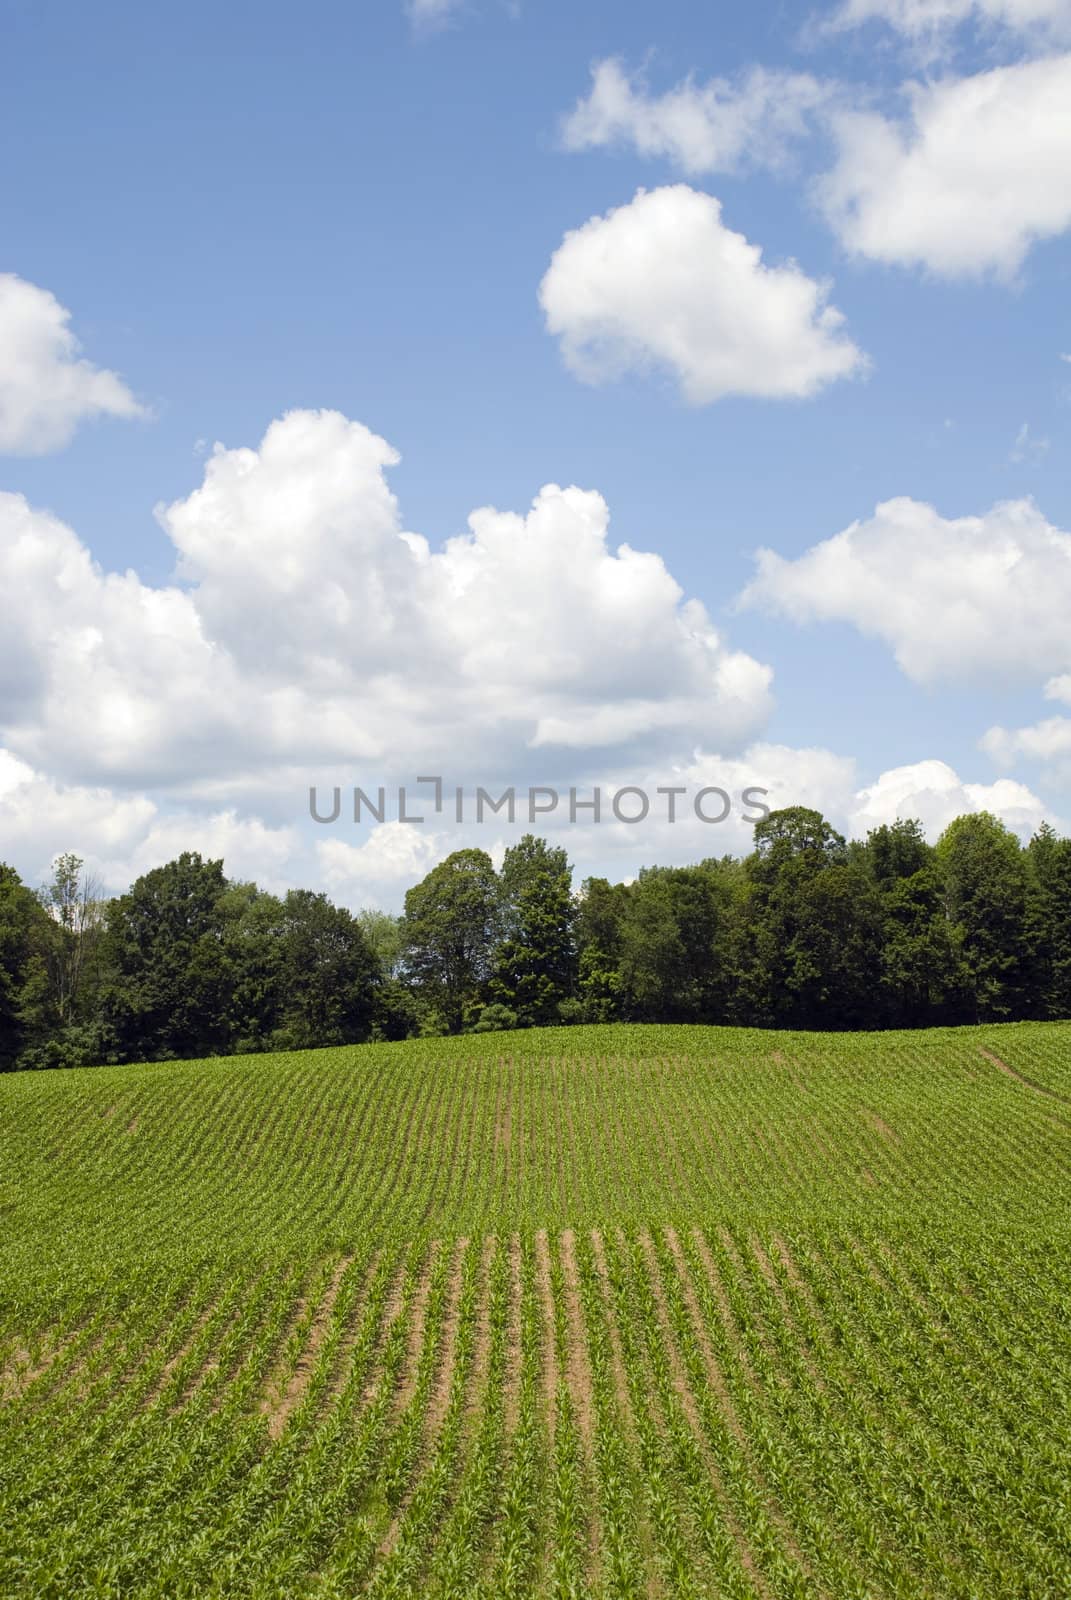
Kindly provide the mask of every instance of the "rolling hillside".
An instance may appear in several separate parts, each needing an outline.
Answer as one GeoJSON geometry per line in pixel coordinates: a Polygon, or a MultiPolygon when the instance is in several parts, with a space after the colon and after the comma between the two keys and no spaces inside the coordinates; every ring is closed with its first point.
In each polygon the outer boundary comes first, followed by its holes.
{"type": "Polygon", "coordinates": [[[907,1034],[816,1036],[695,1028],[571,1029],[262,1057],[0,1077],[0,1593],[6,1596],[425,1596],[1054,1597],[1071,1594],[1071,1348],[1065,1324],[1071,1297],[1071,1025],[1021,1025],[907,1034]]]}

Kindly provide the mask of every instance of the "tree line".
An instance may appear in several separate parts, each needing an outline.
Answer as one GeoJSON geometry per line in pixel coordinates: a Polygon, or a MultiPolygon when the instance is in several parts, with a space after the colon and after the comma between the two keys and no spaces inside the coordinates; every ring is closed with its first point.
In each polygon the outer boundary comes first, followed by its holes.
{"type": "Polygon", "coordinates": [[[796,807],[774,812],[755,825],[753,851],[684,867],[650,867],[629,884],[588,877],[576,893],[566,851],[530,834],[506,851],[500,870],[480,848],[455,851],[407,893],[401,917],[373,910],[354,913],[307,889],[277,895],[225,876],[223,864],[189,852],[139,878],[126,893],[107,900],[96,892],[77,855],[59,857],[50,884],[33,891],[0,863],[0,1070],[184,1058],[581,1022],[686,1022],[793,1028],[868,1029],[1071,1016],[1071,843],[1044,824],[1025,847],[997,818],[983,812],[958,818],[932,846],[915,821],[899,821],[849,843],[817,811],[796,807]]]}

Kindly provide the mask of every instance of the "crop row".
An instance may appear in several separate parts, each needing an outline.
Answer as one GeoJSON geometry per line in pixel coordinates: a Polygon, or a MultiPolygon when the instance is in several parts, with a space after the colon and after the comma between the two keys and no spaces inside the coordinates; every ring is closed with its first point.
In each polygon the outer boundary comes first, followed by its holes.
{"type": "Polygon", "coordinates": [[[425,1595],[786,1596],[1048,1596],[1071,1591],[1065,1486],[1071,1477],[1071,1357],[1053,1316],[1071,1294],[1068,1258],[1041,1251],[977,1253],[950,1237],[913,1244],[880,1228],[767,1234],[723,1224],[501,1236],[368,1248],[314,1263],[194,1273],[163,1301],[131,1279],[121,1297],[33,1345],[5,1345],[0,1413],[0,1593],[30,1595],[425,1595]]]}

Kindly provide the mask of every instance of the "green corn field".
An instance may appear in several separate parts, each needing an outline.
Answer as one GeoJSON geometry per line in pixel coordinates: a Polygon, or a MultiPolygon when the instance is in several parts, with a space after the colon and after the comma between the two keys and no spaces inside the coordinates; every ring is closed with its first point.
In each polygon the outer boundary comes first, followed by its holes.
{"type": "Polygon", "coordinates": [[[561,1029],[245,1058],[0,1077],[0,1596],[129,1597],[657,1597],[1063,1600],[1071,1586],[1071,1025],[1023,1025],[902,1034],[820,1036],[660,1026],[561,1029]]]}

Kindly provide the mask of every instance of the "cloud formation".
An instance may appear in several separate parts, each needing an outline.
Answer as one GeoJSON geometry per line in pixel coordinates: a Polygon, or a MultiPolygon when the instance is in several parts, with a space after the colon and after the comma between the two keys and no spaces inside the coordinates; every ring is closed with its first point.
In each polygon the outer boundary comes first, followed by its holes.
{"type": "Polygon", "coordinates": [[[668,372],[689,404],[704,404],[732,394],[777,398],[808,398],[833,381],[860,373],[866,358],[843,331],[844,317],[827,302],[827,287],[809,277],[794,263],[766,266],[760,248],[723,224],[719,200],[683,184],[637,193],[633,200],[567,234],[554,256],[538,292],[548,331],[559,339],[566,365],[585,382],[600,383],[634,372],[668,372]]]}
{"type": "Polygon", "coordinates": [[[69,327],[70,314],[49,291],[9,273],[0,274],[0,454],[37,455],[64,448],[82,422],[101,416],[132,418],[147,414],[117,373],[96,367],[79,355],[80,344],[69,327]]]}
{"type": "Polygon", "coordinates": [[[1071,53],[978,73],[906,85],[907,110],[903,117],[888,117],[876,111],[837,110],[830,120],[839,151],[835,166],[816,184],[817,201],[845,249],[872,260],[924,268],[938,276],[1013,278],[1034,242],[1061,235],[1071,224],[1071,53]]]}
{"type": "Polygon", "coordinates": [[[1065,771],[1071,771],[1071,719],[1055,715],[1033,725],[1010,730],[998,725],[990,728],[980,741],[981,747],[1000,767],[1011,767],[1022,758],[1058,767],[1065,771]]]}
{"type": "Polygon", "coordinates": [[[793,143],[807,132],[811,115],[827,103],[832,90],[810,75],[753,67],[734,79],[715,78],[701,84],[690,77],[659,96],[653,96],[642,74],[628,72],[619,59],[609,57],[593,64],[591,90],[562,122],[562,143],[567,150],[578,151],[599,148],[632,148],[643,157],[665,157],[690,175],[783,165],[793,143]]]}
{"type": "Polygon", "coordinates": [[[271,425],[257,449],[215,449],[198,490],[157,513],[178,554],[177,583],[164,588],[100,569],[71,529],[17,495],[0,495],[0,739],[34,767],[72,782],[231,794],[244,782],[284,781],[298,795],[302,774],[347,764],[388,778],[463,753],[470,768],[498,762],[519,767],[581,745],[638,753],[703,742],[742,745],[763,724],[770,709],[770,669],[725,644],[700,603],[686,598],[658,555],[608,544],[609,510],[598,493],[547,485],[524,516],[484,507],[440,551],[404,529],[385,475],[397,454],[369,429],[334,412],[294,412],[271,425]]]}
{"type": "Polygon", "coordinates": [[[234,809],[202,812],[185,809],[166,811],[146,794],[121,793],[101,786],[69,785],[57,782],[0,747],[0,828],[4,858],[18,863],[31,882],[44,880],[57,853],[75,849],[107,892],[121,892],[137,876],[191,849],[209,858],[223,858],[232,877],[254,879],[264,887],[276,889],[302,885],[298,829],[291,826],[271,827],[255,816],[239,816],[234,809]]]}
{"type": "Polygon", "coordinates": [[[866,635],[886,641],[905,675],[917,682],[1027,681],[1047,678],[1071,667],[1071,535],[1052,526],[1030,499],[999,504],[983,515],[946,520],[932,506],[904,497],[879,504],[871,518],[857,523],[791,561],[767,549],[757,553],[757,574],[740,602],[799,622],[848,621],[866,635]]]}
{"type": "MultiPolygon", "coordinates": [[[[973,786],[938,761],[898,770],[861,789],[853,760],[823,749],[799,750],[757,738],[771,708],[770,669],[722,640],[700,603],[686,598],[658,556],[609,543],[609,509],[595,492],[546,486],[526,514],[479,509],[466,530],[437,549],[405,528],[386,476],[398,456],[380,436],[335,412],[294,412],[272,424],[256,448],[215,449],[194,492],[157,512],[176,550],[176,581],[162,587],[101,569],[71,529],[17,495],[0,495],[0,823],[5,855],[38,880],[58,850],[77,849],[110,890],[186,848],[225,858],[228,871],[277,888],[310,883],[352,904],[398,905],[406,887],[452,850],[471,843],[496,851],[531,825],[522,806],[514,830],[500,824],[455,829],[431,814],[425,827],[319,828],[305,821],[308,786],[411,782],[419,773],[442,771],[450,783],[626,785],[769,789],[769,805],[814,804],[851,833],[896,815],[921,815],[933,832],[960,811],[985,805],[1025,832],[1046,815],[1042,801],[1015,782],[973,786]]],[[[1022,593],[1066,616],[1058,585],[1066,540],[1027,502],[951,528],[966,556],[1004,551],[985,593],[966,590],[968,603],[993,607],[1045,661],[1051,698],[1065,695],[1071,664],[1055,647],[1064,630],[1034,609],[1020,618],[1008,565],[1026,564],[1022,593]]],[[[584,872],[614,870],[631,877],[640,860],[681,861],[750,848],[750,831],[738,802],[724,827],[686,821],[563,827],[567,805],[545,821],[584,872]]],[[[900,570],[935,544],[930,509],[896,501],[924,519],[912,540],[892,526],[887,564],[872,571],[887,506],[863,526],[846,573],[873,577],[886,612],[900,615],[893,576],[914,598],[930,581],[900,570]]]]}
{"type": "MultiPolygon", "coordinates": [[[[224,860],[229,877],[253,879],[278,893],[289,887],[317,887],[354,909],[368,905],[399,910],[406,889],[455,849],[484,848],[495,860],[530,827],[521,810],[511,828],[503,815],[490,826],[409,826],[390,819],[356,840],[343,827],[310,831],[290,824],[274,825],[234,809],[165,808],[147,795],[57,783],[0,748],[0,822],[5,858],[16,863],[28,881],[43,881],[56,854],[74,848],[108,892],[120,892],[138,875],[189,849],[224,860]]],[[[725,853],[745,854],[752,846],[751,828],[739,803],[740,790],[755,784],[768,790],[770,807],[799,804],[816,807],[847,836],[862,837],[872,827],[901,818],[919,818],[931,840],[957,815],[982,809],[995,813],[1025,840],[1044,819],[1061,826],[1059,818],[1026,785],[1003,778],[989,785],[966,781],[944,762],[932,759],[885,772],[861,787],[853,760],[830,751],[759,742],[732,757],[699,754],[666,770],[623,769],[599,776],[610,792],[626,783],[687,785],[692,793],[709,784],[729,791],[735,808],[724,824],[701,824],[683,801],[675,825],[666,822],[664,804],[639,828],[605,817],[601,824],[567,825],[567,806],[543,821],[539,830],[565,847],[575,867],[575,882],[592,873],[630,879],[641,863],[682,864],[725,853]]]]}
{"type": "Polygon", "coordinates": [[[946,762],[932,759],[890,770],[855,794],[850,811],[850,832],[862,837],[869,829],[898,820],[918,819],[932,841],[958,816],[985,810],[996,816],[1023,839],[1028,839],[1044,821],[1054,821],[1052,812],[1025,784],[1003,778],[989,785],[964,781],[946,762]]]}
{"type": "MultiPolygon", "coordinates": [[[[932,842],[956,816],[987,809],[1026,840],[1044,820],[1060,823],[1049,806],[1023,783],[1004,778],[988,784],[966,781],[945,761],[930,759],[885,771],[870,783],[860,784],[855,761],[822,748],[800,748],[760,741],[733,757],[699,753],[665,771],[621,770],[596,774],[605,797],[627,783],[637,785],[653,798],[659,785],[685,786],[690,795],[709,785],[732,795],[734,808],[722,824],[702,824],[687,799],[680,800],[676,823],[667,822],[665,800],[658,800],[641,826],[613,820],[605,804],[602,822],[570,825],[567,805],[543,819],[540,831],[569,852],[576,884],[591,874],[630,879],[640,863],[683,864],[729,853],[744,855],[753,847],[752,828],[738,799],[752,785],[767,789],[770,808],[799,805],[817,808],[847,837],[864,837],[870,829],[901,819],[919,819],[932,842]]],[[[493,826],[425,829],[388,822],[374,829],[364,843],[353,846],[337,835],[316,844],[316,874],[345,903],[400,906],[405,889],[453,850],[476,845],[500,860],[503,848],[529,829],[521,815],[511,830],[498,818],[493,826]]]]}
{"type": "MultiPolygon", "coordinates": [[[[1022,759],[1042,763],[1061,786],[1071,787],[1071,718],[1056,714],[1030,726],[1010,730],[999,725],[990,727],[979,744],[999,766],[1010,767],[1022,759]]],[[[1053,676],[1045,685],[1043,693],[1046,700],[1071,706],[1071,672],[1053,676]]]]}

